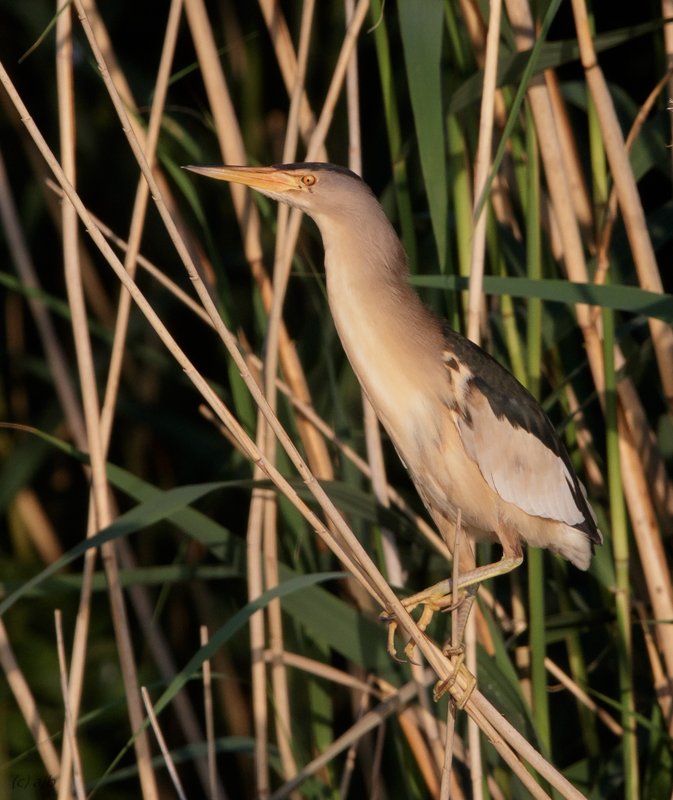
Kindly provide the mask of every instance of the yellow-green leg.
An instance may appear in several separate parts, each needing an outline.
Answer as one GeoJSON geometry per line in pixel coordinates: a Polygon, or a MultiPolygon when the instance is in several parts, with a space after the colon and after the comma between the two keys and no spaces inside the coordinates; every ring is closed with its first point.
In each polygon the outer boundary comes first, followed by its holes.
{"type": "MultiPolygon", "coordinates": [[[[466,591],[461,599],[461,604],[467,603],[466,613],[459,615],[463,622],[459,641],[462,641],[462,636],[478,585],[484,580],[508,573],[520,565],[523,560],[523,555],[519,553],[513,556],[505,556],[498,562],[473,569],[460,574],[457,582],[459,590],[475,587],[474,592],[466,591]]],[[[453,603],[453,580],[448,578],[402,601],[405,608],[410,612],[420,605],[425,606],[417,627],[423,631],[427,628],[435,612],[439,610],[450,610],[453,603]]],[[[397,659],[394,643],[394,635],[397,625],[397,621],[389,615],[382,613],[380,619],[389,623],[388,640],[388,650],[391,656],[397,659]]],[[[413,642],[405,647],[405,654],[410,647],[413,656],[413,642]]]]}

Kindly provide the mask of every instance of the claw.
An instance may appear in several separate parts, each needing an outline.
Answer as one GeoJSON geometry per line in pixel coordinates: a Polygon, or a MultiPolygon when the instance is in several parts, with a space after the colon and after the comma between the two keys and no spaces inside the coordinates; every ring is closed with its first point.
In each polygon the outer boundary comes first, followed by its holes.
{"type": "MultiPolygon", "coordinates": [[[[388,624],[388,631],[387,650],[390,656],[398,663],[404,663],[404,661],[397,656],[394,640],[395,631],[397,627],[397,622],[394,617],[390,617],[388,624]]],[[[380,618],[383,618],[383,613],[380,618]]]]}
{"type": "MultiPolygon", "coordinates": [[[[455,606],[450,604],[451,598],[446,594],[448,587],[445,581],[435,587],[401,601],[407,611],[411,612],[419,605],[423,605],[423,610],[417,625],[420,631],[425,631],[430,623],[435,612],[445,610],[452,610],[462,603],[467,595],[462,595],[455,606]]],[[[382,612],[379,616],[380,620],[388,624],[388,636],[387,649],[390,656],[399,663],[404,663],[402,659],[398,658],[394,642],[394,636],[398,626],[396,617],[392,613],[382,612]]],[[[404,651],[409,662],[416,665],[418,663],[414,659],[416,644],[410,640],[405,647],[404,651]]]]}
{"type": "Polygon", "coordinates": [[[446,606],[441,607],[439,610],[443,613],[451,612],[461,607],[465,601],[470,595],[469,591],[462,590],[459,598],[457,602],[446,606]]]}
{"type": "Polygon", "coordinates": [[[416,643],[411,638],[406,646],[404,651],[407,658],[408,662],[417,666],[421,666],[421,664],[414,660],[414,656],[416,648],[416,643]]]}

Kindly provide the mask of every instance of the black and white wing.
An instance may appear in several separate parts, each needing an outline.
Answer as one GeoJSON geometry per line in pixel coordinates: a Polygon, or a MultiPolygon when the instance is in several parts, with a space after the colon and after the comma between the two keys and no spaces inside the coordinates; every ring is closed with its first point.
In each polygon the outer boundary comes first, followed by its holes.
{"type": "Polygon", "coordinates": [[[566,451],[551,422],[537,401],[515,378],[486,353],[468,340],[446,328],[444,359],[458,412],[457,426],[467,453],[475,461],[488,484],[501,498],[531,515],[558,521],[584,531],[592,542],[601,543],[602,538],[596,526],[596,518],[587,500],[584,488],[575,473],[566,451]]]}

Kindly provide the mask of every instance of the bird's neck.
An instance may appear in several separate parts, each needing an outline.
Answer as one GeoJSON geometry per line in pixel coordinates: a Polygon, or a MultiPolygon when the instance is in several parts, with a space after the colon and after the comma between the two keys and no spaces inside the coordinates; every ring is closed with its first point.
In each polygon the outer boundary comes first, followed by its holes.
{"type": "Polygon", "coordinates": [[[399,419],[401,407],[406,405],[411,415],[413,405],[428,402],[444,379],[441,363],[442,335],[438,321],[422,303],[409,284],[406,256],[392,227],[378,240],[364,240],[360,237],[354,246],[347,231],[334,226],[325,231],[320,225],[325,247],[325,262],[329,303],[338,333],[353,369],[391,436],[398,441],[408,438],[413,432],[392,430],[392,419],[399,419]]]}

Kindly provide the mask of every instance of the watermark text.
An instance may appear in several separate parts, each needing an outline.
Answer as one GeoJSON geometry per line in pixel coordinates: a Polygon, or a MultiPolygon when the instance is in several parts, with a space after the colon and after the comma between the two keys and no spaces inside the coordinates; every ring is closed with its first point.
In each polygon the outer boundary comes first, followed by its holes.
{"type": "Polygon", "coordinates": [[[55,788],[56,780],[54,776],[49,775],[38,778],[28,774],[21,774],[15,776],[12,782],[12,788],[17,790],[21,789],[36,788],[44,792],[48,789],[55,788]]]}

